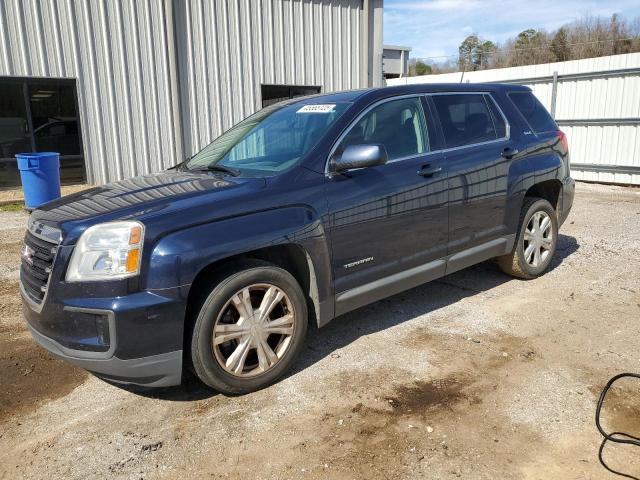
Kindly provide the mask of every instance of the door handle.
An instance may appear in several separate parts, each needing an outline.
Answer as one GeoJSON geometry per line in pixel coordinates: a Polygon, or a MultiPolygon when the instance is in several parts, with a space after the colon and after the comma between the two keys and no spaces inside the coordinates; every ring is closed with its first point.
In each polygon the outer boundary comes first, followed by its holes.
{"type": "Polygon", "coordinates": [[[520,152],[517,148],[507,147],[502,150],[501,155],[503,158],[507,159],[511,159],[520,152]]]}
{"type": "Polygon", "coordinates": [[[442,171],[442,167],[430,167],[430,165],[426,165],[416,173],[419,175],[426,178],[431,177],[438,173],[442,171]]]}

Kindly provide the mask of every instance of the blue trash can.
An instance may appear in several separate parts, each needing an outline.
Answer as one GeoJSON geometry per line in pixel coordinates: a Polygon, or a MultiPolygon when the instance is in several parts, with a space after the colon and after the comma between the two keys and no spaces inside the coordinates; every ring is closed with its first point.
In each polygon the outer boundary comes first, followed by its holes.
{"type": "Polygon", "coordinates": [[[24,194],[26,208],[30,210],[34,209],[45,203],[60,197],[60,169],[59,154],[52,152],[44,152],[42,153],[23,153],[15,155],[20,173],[24,194]]]}

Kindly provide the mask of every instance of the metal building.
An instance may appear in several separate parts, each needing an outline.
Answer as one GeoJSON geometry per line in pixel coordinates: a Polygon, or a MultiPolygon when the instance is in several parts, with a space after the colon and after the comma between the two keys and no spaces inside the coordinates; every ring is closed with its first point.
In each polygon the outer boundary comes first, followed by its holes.
{"type": "Polygon", "coordinates": [[[263,106],[293,96],[381,85],[382,81],[382,0],[0,0],[0,187],[15,185],[18,180],[13,154],[25,151],[60,151],[63,182],[105,183],[163,169],[193,154],[226,129],[263,106]]]}
{"type": "Polygon", "coordinates": [[[406,77],[409,71],[408,67],[409,55],[412,47],[389,45],[383,45],[383,76],[388,79],[406,77]]]}

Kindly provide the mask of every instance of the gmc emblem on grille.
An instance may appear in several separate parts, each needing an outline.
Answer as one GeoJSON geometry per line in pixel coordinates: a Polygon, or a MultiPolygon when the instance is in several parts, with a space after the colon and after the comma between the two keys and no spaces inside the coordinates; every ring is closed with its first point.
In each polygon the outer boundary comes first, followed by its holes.
{"type": "Polygon", "coordinates": [[[21,255],[25,262],[29,264],[29,265],[33,265],[33,255],[35,254],[35,250],[29,246],[25,244],[23,249],[21,255]]]}
{"type": "Polygon", "coordinates": [[[28,229],[33,233],[37,235],[41,235],[44,228],[44,224],[40,223],[36,223],[35,221],[30,221],[28,225],[28,229]]]}

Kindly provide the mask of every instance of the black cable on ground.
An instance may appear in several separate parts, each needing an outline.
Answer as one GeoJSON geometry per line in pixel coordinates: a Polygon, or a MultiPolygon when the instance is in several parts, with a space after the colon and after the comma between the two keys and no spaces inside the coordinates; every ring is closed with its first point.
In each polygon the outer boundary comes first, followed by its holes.
{"type": "Polygon", "coordinates": [[[607,393],[615,382],[622,378],[633,378],[640,379],[640,374],[630,373],[622,373],[611,378],[604,388],[601,394],[597,405],[596,416],[596,425],[601,434],[604,438],[599,449],[599,461],[605,469],[617,475],[634,480],[640,480],[638,477],[614,470],[607,465],[603,458],[603,452],[607,442],[612,442],[616,443],[634,445],[640,447],[640,438],[634,436],[623,432],[606,433],[601,425],[600,418],[601,410],[607,393]]]}

